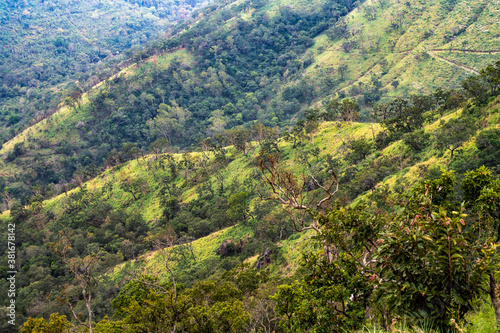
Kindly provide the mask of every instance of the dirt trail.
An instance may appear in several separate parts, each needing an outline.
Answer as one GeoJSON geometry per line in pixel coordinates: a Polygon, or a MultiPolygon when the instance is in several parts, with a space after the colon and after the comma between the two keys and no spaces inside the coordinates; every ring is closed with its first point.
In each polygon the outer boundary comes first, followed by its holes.
{"type": "Polygon", "coordinates": [[[475,74],[477,75],[481,74],[478,71],[470,67],[463,65],[457,63],[451,60],[446,59],[435,54],[431,51],[428,51],[428,54],[433,57],[439,60],[447,63],[451,65],[459,67],[467,71],[475,74]]]}
{"type": "Polygon", "coordinates": [[[467,53],[486,54],[491,54],[500,53],[500,50],[478,50],[462,49],[453,48],[449,49],[432,49],[428,51],[435,52],[460,52],[467,53]]]}

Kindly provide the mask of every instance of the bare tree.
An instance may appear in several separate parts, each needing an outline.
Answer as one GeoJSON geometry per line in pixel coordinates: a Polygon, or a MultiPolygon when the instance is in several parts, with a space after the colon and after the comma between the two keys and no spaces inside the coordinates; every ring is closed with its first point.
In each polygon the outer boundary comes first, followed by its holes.
{"type": "MultiPolygon", "coordinates": [[[[93,253],[83,258],[76,257],[72,258],[69,255],[71,248],[69,236],[60,231],[61,240],[57,243],[53,243],[49,246],[52,248],[65,264],[74,277],[77,284],[82,293],[88,315],[88,319],[87,322],[83,322],[77,314],[71,300],[65,299],[75,319],[81,325],[87,327],[90,333],[93,333],[92,312],[92,306],[93,288],[98,284],[94,276],[101,257],[100,252],[93,253]]],[[[66,285],[65,292],[68,289],[66,285]]]]}
{"type": "Polygon", "coordinates": [[[175,232],[171,229],[166,229],[158,234],[154,235],[151,239],[154,249],[157,250],[158,255],[164,263],[165,267],[170,274],[173,285],[173,290],[174,304],[177,300],[177,288],[174,274],[171,265],[174,259],[174,246],[176,243],[176,237],[175,232]]]}
{"type": "MultiPolygon", "coordinates": [[[[325,186],[313,175],[309,168],[304,172],[297,176],[292,172],[285,169],[280,162],[280,157],[276,154],[272,154],[266,155],[261,153],[259,160],[259,167],[265,184],[269,186],[271,190],[270,195],[266,196],[260,194],[261,199],[266,200],[277,200],[282,203],[292,219],[293,225],[296,231],[301,232],[308,230],[314,230],[318,236],[322,234],[319,224],[318,215],[324,210],[325,206],[333,197],[338,192],[339,184],[336,174],[330,166],[328,172],[330,179],[325,186]],[[305,187],[309,185],[314,185],[324,194],[319,198],[313,193],[304,191],[305,187]],[[306,218],[306,213],[312,213],[312,220],[310,223],[306,218]],[[292,213],[297,210],[303,212],[298,218],[292,213]]],[[[325,245],[325,254],[331,261],[335,255],[336,250],[330,246],[325,245]]]]}
{"type": "Polygon", "coordinates": [[[253,305],[248,309],[251,313],[252,323],[252,327],[254,331],[261,331],[265,333],[270,333],[275,332],[278,327],[279,322],[280,318],[276,312],[275,307],[276,303],[268,297],[252,297],[249,302],[253,305]]]}

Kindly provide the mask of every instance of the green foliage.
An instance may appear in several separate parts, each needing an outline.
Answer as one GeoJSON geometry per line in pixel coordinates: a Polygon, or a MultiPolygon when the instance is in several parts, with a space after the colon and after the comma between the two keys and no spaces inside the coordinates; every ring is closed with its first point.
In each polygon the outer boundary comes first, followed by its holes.
{"type": "MultiPolygon", "coordinates": [[[[154,332],[160,329],[170,328],[181,329],[186,332],[245,332],[250,322],[250,315],[245,311],[243,302],[241,300],[243,293],[233,282],[221,280],[219,276],[217,280],[197,282],[192,288],[183,290],[178,296],[174,296],[168,285],[160,283],[148,275],[127,284],[120,293],[119,297],[113,301],[113,305],[117,310],[116,314],[123,319],[115,321],[105,319],[97,324],[97,332],[104,332],[154,332]]],[[[247,268],[243,268],[240,272],[233,271],[236,275],[235,281],[240,283],[249,281],[247,277],[256,276],[247,268]]],[[[257,282],[253,289],[259,285],[258,277],[257,282]]],[[[247,289],[246,283],[242,286],[247,289]]]]}
{"type": "Polygon", "coordinates": [[[421,129],[425,120],[424,113],[430,110],[433,105],[432,98],[428,96],[413,95],[409,100],[398,98],[387,105],[387,107],[382,116],[382,124],[389,133],[394,136],[415,131],[421,129]]]}
{"type": "Polygon", "coordinates": [[[7,155],[6,160],[6,161],[11,162],[25,154],[26,152],[25,144],[22,142],[15,144],[13,150],[7,155]]]}
{"type": "Polygon", "coordinates": [[[499,173],[498,166],[498,162],[500,159],[500,129],[488,129],[480,132],[476,137],[475,143],[478,150],[479,150],[478,155],[479,160],[478,164],[482,164],[494,170],[496,167],[496,172],[499,173]]]}
{"type": "Polygon", "coordinates": [[[298,326],[305,330],[313,329],[318,332],[339,332],[345,330],[353,331],[362,327],[364,320],[366,308],[370,302],[369,298],[373,287],[369,285],[367,276],[363,274],[355,260],[346,253],[342,253],[332,262],[318,256],[308,256],[305,267],[309,270],[306,281],[310,295],[310,300],[306,300],[297,316],[298,326]]]}
{"type": "Polygon", "coordinates": [[[469,139],[471,135],[475,132],[475,126],[469,119],[459,118],[453,118],[446,123],[441,126],[436,132],[435,137],[436,145],[438,149],[447,149],[451,151],[451,160],[453,157],[455,150],[462,146],[463,143],[469,139]]]}
{"type": "Polygon", "coordinates": [[[59,313],[52,313],[48,321],[42,318],[29,318],[23,325],[20,331],[22,333],[58,333],[71,332],[72,326],[71,324],[64,315],[59,315],[59,313]]]}
{"type": "Polygon", "coordinates": [[[356,139],[348,143],[347,147],[351,150],[345,158],[351,163],[356,164],[364,160],[371,152],[374,144],[365,138],[359,138],[361,139],[356,139]]]}
{"type": "MultiPolygon", "coordinates": [[[[2,129],[11,128],[22,129],[32,125],[32,121],[38,121],[51,115],[62,101],[75,110],[81,111],[80,99],[82,90],[87,91],[102,80],[111,76],[121,67],[120,62],[128,59],[136,49],[147,44],[147,40],[168,27],[168,23],[179,19],[181,10],[185,15],[202,4],[197,1],[179,4],[163,1],[157,3],[155,8],[151,8],[150,3],[139,2],[134,6],[127,5],[125,1],[108,1],[100,3],[86,3],[70,0],[72,1],[54,1],[49,5],[34,2],[19,4],[7,1],[0,5],[1,23],[5,30],[2,36],[2,55],[0,78],[5,84],[0,89],[0,108],[11,110],[14,114],[9,118],[0,117],[2,129]]],[[[2,136],[3,141],[12,135],[6,131],[2,136]]]]}
{"type": "Polygon", "coordinates": [[[425,132],[424,130],[419,130],[413,132],[404,134],[403,138],[403,142],[416,153],[420,152],[430,145],[430,134],[425,132]]]}
{"type": "Polygon", "coordinates": [[[293,283],[295,284],[289,285],[282,285],[278,286],[276,294],[270,297],[277,302],[275,308],[278,314],[286,317],[286,324],[289,330],[292,326],[292,318],[296,312],[297,313],[301,306],[304,296],[304,292],[302,288],[298,282],[293,283]]]}
{"type": "MultiPolygon", "coordinates": [[[[26,207],[8,201],[18,190],[5,186],[4,205],[12,205],[10,218],[20,226],[18,239],[27,255],[18,284],[24,296],[19,310],[25,314],[33,304],[44,304],[40,314],[49,314],[57,299],[44,297],[59,286],[76,281],[66,273],[60,259],[48,252],[45,243],[57,240],[60,231],[66,233],[71,258],[76,262],[101,249],[97,270],[104,282],[97,293],[96,321],[111,313],[109,301],[122,289],[114,304],[116,315],[97,324],[96,331],[154,331],[165,327],[191,331],[252,331],[264,322],[270,330],[325,331],[360,330],[368,316],[387,327],[390,316],[409,316],[411,322],[426,315],[443,327],[448,327],[450,319],[460,319],[473,308],[472,299],[485,297],[488,279],[497,268],[495,247],[498,227],[498,182],[486,168],[465,175],[460,196],[456,196],[454,175],[450,171],[407,192],[428,163],[443,163],[428,146],[455,151],[475,134],[474,118],[487,109],[470,103],[460,118],[422,128],[434,117],[430,109],[443,113],[461,101],[461,93],[437,92],[431,96],[418,95],[377,106],[375,115],[381,119],[384,130],[375,141],[367,138],[368,124],[354,124],[360,108],[355,99],[332,100],[325,109],[306,109],[302,118],[280,139],[278,130],[253,121],[260,118],[265,124],[286,124],[299,100],[308,102],[314,92],[306,82],[282,90],[284,102],[265,93],[277,88],[266,75],[297,75],[302,71],[290,62],[275,57],[277,44],[270,49],[259,44],[267,36],[264,31],[286,27],[281,48],[300,56],[309,42],[305,37],[297,44],[291,41],[302,33],[327,21],[329,16],[309,17],[282,8],[274,18],[265,19],[252,12],[250,22],[235,19],[229,37],[219,39],[219,30],[203,19],[194,31],[189,28],[178,36],[197,58],[190,66],[175,58],[167,69],[144,63],[135,74],[110,80],[92,97],[89,105],[75,106],[83,125],[75,127],[84,140],[79,147],[68,144],[58,147],[65,158],[64,173],[75,177],[75,190],[65,187],[66,200],[59,197],[45,207],[42,198],[63,191],[61,185],[51,185],[52,192],[35,187],[26,207]],[[254,199],[261,186],[259,176],[249,170],[257,151],[260,157],[277,157],[279,170],[293,169],[284,175],[300,174],[302,179],[290,187],[304,204],[319,197],[329,180],[329,170],[338,171],[340,201],[316,214],[292,214],[293,220],[273,203],[256,203],[254,199]],[[181,279],[174,292],[172,283],[146,276],[124,287],[107,279],[106,269],[118,266],[119,275],[157,269],[165,270],[160,253],[172,253],[172,278],[181,279]],[[301,235],[288,239],[298,218],[303,222],[318,221],[320,228],[315,240],[321,251],[294,243],[301,235]],[[260,254],[264,248],[272,248],[271,264],[263,272],[238,266],[245,259],[260,254]],[[257,56],[253,50],[229,46],[232,37],[236,43],[249,43],[276,67],[271,71],[239,62],[257,56]],[[172,233],[172,245],[156,255],[142,256],[165,232],[172,233]],[[170,144],[186,145],[199,141],[201,153],[162,154],[170,144]],[[200,260],[191,247],[191,241],[220,230],[219,234],[201,239],[207,259],[200,260]],[[97,174],[108,151],[106,165],[110,169],[87,185],[81,183],[97,174]],[[304,252],[304,266],[293,275],[299,250],[304,252]],[[231,255],[215,256],[215,249],[223,242],[231,255]],[[373,206],[357,196],[370,189],[373,206]],[[323,119],[350,121],[352,126],[332,123],[320,124],[323,119]],[[218,45],[207,47],[201,37],[214,37],[218,45]],[[259,36],[247,41],[241,38],[247,30],[259,36]],[[284,253],[283,244],[301,249],[284,253]],[[385,150],[375,151],[373,146],[384,147],[401,138],[385,150]],[[286,275],[289,279],[283,287],[278,277],[286,275]],[[155,156],[141,155],[148,146],[155,156]],[[349,144],[342,147],[341,142],[347,135],[349,144]],[[256,151],[252,139],[261,143],[256,151]],[[263,119],[264,112],[273,118],[263,119]]],[[[478,134],[475,147],[469,143],[471,165],[483,159],[493,168],[497,131],[488,129],[478,134]]],[[[23,152],[9,162],[13,167],[36,158],[32,152],[51,143],[26,140],[13,146],[11,153],[23,152]]],[[[27,171],[33,181],[57,182],[62,176],[54,158],[54,169],[41,164],[27,171]]],[[[379,129],[371,125],[373,137],[379,129]]],[[[372,77],[374,87],[382,84],[372,77]]],[[[77,301],[75,289],[69,294],[77,301]]],[[[487,86],[489,99],[493,88],[487,86]]],[[[81,301],[76,310],[84,309],[81,301]]]]}
{"type": "Polygon", "coordinates": [[[359,110],[360,108],[357,101],[353,99],[346,98],[341,101],[334,99],[329,102],[325,108],[326,112],[323,119],[330,120],[340,120],[347,121],[351,122],[359,120],[359,110]]]}
{"type": "Polygon", "coordinates": [[[243,193],[238,193],[231,195],[228,199],[229,208],[227,211],[227,216],[234,224],[246,221],[249,216],[249,208],[250,210],[249,201],[249,193],[241,192],[243,193]]]}
{"type": "Polygon", "coordinates": [[[377,252],[377,266],[380,270],[379,290],[379,300],[383,300],[392,311],[415,318],[432,318],[438,325],[447,326],[452,318],[460,319],[473,308],[473,300],[481,295],[481,287],[489,271],[496,260],[496,245],[487,238],[478,243],[475,228],[467,229],[465,207],[464,203],[453,210],[453,198],[451,190],[454,182],[452,175],[444,173],[440,179],[417,190],[412,196],[402,212],[398,214],[378,242],[380,246],[377,252]],[[442,191],[446,194],[439,196],[434,195],[442,191]]]}

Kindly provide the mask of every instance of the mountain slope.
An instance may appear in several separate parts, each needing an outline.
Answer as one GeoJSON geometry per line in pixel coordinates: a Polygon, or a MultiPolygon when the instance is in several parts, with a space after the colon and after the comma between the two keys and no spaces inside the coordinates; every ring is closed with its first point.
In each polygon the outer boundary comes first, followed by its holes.
{"type": "Polygon", "coordinates": [[[417,93],[428,93],[440,87],[456,88],[465,77],[491,63],[500,59],[500,27],[498,23],[497,4],[492,2],[478,1],[408,1],[404,2],[374,1],[367,1],[356,10],[349,14],[343,22],[327,31],[325,35],[316,38],[316,44],[313,48],[315,62],[308,68],[310,81],[324,73],[329,73],[339,77],[338,68],[345,64],[344,78],[334,90],[353,96],[363,95],[366,102],[374,103],[373,97],[366,94],[374,90],[382,97],[406,96],[417,93]]]}
{"type": "MultiPolygon", "coordinates": [[[[3,224],[14,222],[20,227],[18,236],[23,245],[19,288],[24,300],[22,314],[26,316],[47,315],[55,311],[65,312],[65,308],[41,299],[36,292],[43,279],[47,292],[69,277],[63,273],[63,265],[46,245],[67,237],[72,245],[72,255],[85,255],[100,248],[103,253],[101,291],[95,302],[97,319],[111,312],[108,297],[117,297],[117,288],[133,276],[138,277],[142,274],[156,274],[163,281],[170,281],[171,275],[163,268],[165,252],[155,249],[155,240],[166,232],[174,232],[180,243],[170,264],[178,282],[190,286],[197,281],[221,274],[243,262],[254,265],[266,248],[272,249],[271,264],[268,268],[276,279],[295,274],[302,254],[315,248],[310,233],[295,233],[290,219],[282,212],[278,203],[260,201],[258,193],[265,195],[266,190],[255,160],[262,150],[262,144],[251,142],[242,147],[213,147],[209,150],[180,154],[135,155],[134,160],[110,168],[95,178],[70,191],[60,186],[58,196],[43,202],[41,196],[33,198],[27,207],[14,205],[13,211],[2,215],[3,224]],[[54,262],[50,269],[40,260],[47,256],[54,262]],[[28,311],[29,305],[41,301],[43,306],[28,311]],[[37,270],[50,271],[50,277],[35,274],[37,270]],[[217,253],[217,249],[224,243],[229,250],[217,253]]],[[[435,112],[423,129],[430,139],[419,152],[410,150],[411,141],[397,140],[379,151],[369,149],[365,158],[361,157],[354,143],[364,139],[373,148],[376,137],[382,132],[379,124],[321,122],[313,132],[305,133],[297,141],[280,139],[279,146],[282,166],[298,176],[311,172],[322,181],[326,181],[325,166],[328,162],[337,166],[340,188],[337,199],[358,204],[363,200],[373,207],[384,207],[392,193],[402,193],[420,183],[421,179],[435,177],[441,167],[450,167],[460,172],[473,169],[486,162],[481,152],[484,147],[475,141],[484,134],[500,130],[498,123],[499,96],[487,105],[474,109],[473,115],[466,115],[466,109],[454,110],[442,116],[435,112]],[[482,127],[470,134],[452,160],[448,149],[439,145],[438,136],[445,124],[480,113],[484,119],[482,127]]],[[[315,200],[320,193],[305,181],[304,188],[309,199],[315,200]]]]}
{"type": "Polygon", "coordinates": [[[367,1],[358,8],[352,2],[329,4],[318,1],[315,6],[321,6],[321,11],[314,9],[311,3],[271,1],[267,3],[253,2],[218,3],[197,14],[195,20],[179,24],[172,32],[174,36],[135,56],[139,69],[127,70],[129,74],[110,80],[90,93],[91,99],[84,98],[81,107],[66,111],[73,114],[67,121],[55,116],[49,125],[36,125],[5,144],[4,157],[11,153],[15,143],[25,139],[30,131],[39,132],[43,127],[46,134],[32,134],[39,138],[31,144],[25,143],[26,159],[18,159],[33,169],[44,168],[51,174],[39,178],[38,171],[21,170],[15,165],[3,167],[2,175],[15,176],[10,193],[18,198],[24,199],[31,194],[26,184],[46,186],[51,183],[68,182],[86,167],[98,168],[103,165],[103,158],[114,149],[120,150],[125,143],[135,143],[145,151],[155,139],[165,137],[174,146],[189,147],[203,139],[239,125],[250,126],[256,120],[268,126],[288,126],[300,110],[337,96],[356,98],[361,106],[363,119],[367,120],[369,106],[380,100],[391,100],[395,97],[430,92],[439,87],[455,88],[463,78],[499,58],[498,48],[498,25],[495,20],[494,3],[457,1],[452,3],[436,1],[398,3],[381,1],[367,1]],[[58,147],[67,153],[57,156],[36,156],[37,163],[32,163],[34,149],[40,150],[58,147]],[[163,59],[175,59],[162,64],[163,59]],[[172,120],[176,125],[167,125],[172,120]]]}
{"type": "Polygon", "coordinates": [[[129,58],[134,51],[143,47],[157,38],[165,36],[177,20],[188,19],[191,12],[208,3],[195,1],[183,2],[157,1],[140,2],[126,1],[52,1],[48,3],[37,1],[1,1],[0,8],[1,35],[0,84],[0,125],[4,130],[1,139],[6,142],[18,131],[30,125],[32,120],[49,116],[57,107],[59,101],[75,91],[85,91],[117,70],[113,68],[129,58]]]}

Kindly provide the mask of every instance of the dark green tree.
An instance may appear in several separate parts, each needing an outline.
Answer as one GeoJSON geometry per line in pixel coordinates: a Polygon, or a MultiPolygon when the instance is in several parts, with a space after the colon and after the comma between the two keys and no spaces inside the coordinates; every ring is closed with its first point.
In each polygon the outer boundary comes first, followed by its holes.
{"type": "Polygon", "coordinates": [[[450,150],[451,154],[451,161],[454,156],[454,152],[466,142],[475,131],[475,125],[469,119],[465,118],[453,118],[443,125],[436,131],[435,136],[436,147],[439,149],[443,149],[450,150]]]}

